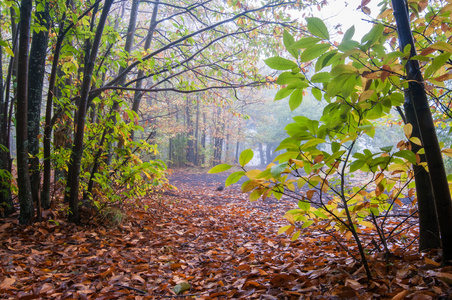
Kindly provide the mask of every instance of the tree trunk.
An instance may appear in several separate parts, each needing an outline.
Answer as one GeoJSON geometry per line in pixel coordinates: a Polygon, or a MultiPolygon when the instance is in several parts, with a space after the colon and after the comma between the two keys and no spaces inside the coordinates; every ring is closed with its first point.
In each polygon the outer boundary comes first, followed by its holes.
{"type": "Polygon", "coordinates": [[[206,121],[206,114],[207,113],[203,112],[203,128],[201,140],[201,148],[202,152],[201,157],[201,164],[203,165],[205,164],[205,160],[206,152],[205,154],[206,148],[206,132],[207,128],[206,121]]]}
{"type": "MultiPolygon", "coordinates": [[[[39,137],[40,119],[42,96],[43,85],[45,70],[46,56],[50,24],[49,4],[45,2],[45,11],[36,13],[38,26],[44,26],[48,30],[42,30],[38,33],[34,32],[32,40],[30,53],[29,68],[33,72],[29,72],[28,79],[28,148],[30,155],[29,161],[31,176],[31,185],[33,201],[39,205],[40,201],[39,189],[40,191],[40,180],[39,159],[37,155],[39,152],[39,137]]],[[[50,203],[46,197],[46,201],[41,203],[42,207],[46,209],[50,207],[50,203]]],[[[38,205],[38,222],[40,217],[40,206],[38,205]]],[[[43,0],[37,0],[36,4],[41,3],[43,0]]]]}
{"type": "Polygon", "coordinates": [[[187,150],[186,159],[188,164],[193,165],[194,165],[194,131],[190,114],[190,102],[187,96],[186,107],[186,123],[187,137],[186,135],[187,141],[187,150]]]}
{"type": "Polygon", "coordinates": [[[198,146],[199,120],[199,97],[197,98],[196,115],[195,129],[194,140],[194,165],[197,166],[198,166],[199,162],[198,150],[198,146]]]}
{"type": "Polygon", "coordinates": [[[267,166],[272,160],[272,144],[270,143],[266,143],[266,162],[267,166]]]}
{"type": "Polygon", "coordinates": [[[265,164],[265,157],[264,155],[263,144],[259,142],[258,145],[259,150],[260,162],[261,166],[264,166],[265,164]]]}
{"type": "MultiPolygon", "coordinates": [[[[159,0],[154,2],[153,11],[149,28],[146,38],[144,47],[144,51],[146,51],[150,48],[152,41],[153,36],[157,25],[157,21],[156,21],[158,10],[159,0]]],[[[139,109],[143,93],[137,90],[134,94],[134,97],[132,106],[132,110],[138,114],[139,109]]],[[[141,79],[144,75],[144,71],[140,69],[138,72],[136,81],[135,88],[140,89],[142,88],[142,79],[141,79]]],[[[131,137],[132,141],[134,138],[134,132],[132,132],[131,137]]]]}
{"type": "Polygon", "coordinates": [[[69,194],[69,206],[70,208],[69,221],[76,223],[80,222],[78,193],[79,185],[79,178],[83,148],[84,129],[88,99],[92,77],[96,59],[100,44],[103,30],[105,25],[110,8],[112,4],[113,0],[106,0],[102,12],[97,28],[94,40],[88,58],[86,62],[81,90],[80,103],[78,109],[74,139],[74,143],[71,155],[70,164],[70,172],[68,175],[67,189],[69,194]]]}
{"type": "Polygon", "coordinates": [[[4,175],[0,179],[0,217],[6,217],[14,212],[14,208],[11,193],[11,177],[12,161],[9,150],[8,107],[8,101],[5,97],[4,91],[2,55],[2,49],[0,46],[0,170],[2,170],[4,175]]]}
{"type": "MultiPolygon", "coordinates": [[[[409,82],[409,91],[413,104],[419,126],[420,133],[425,151],[432,187],[440,229],[443,252],[442,263],[449,266],[452,262],[452,202],[445,170],[432,116],[423,83],[423,77],[417,60],[408,60],[406,67],[407,79],[409,82]]],[[[400,45],[400,49],[405,49],[406,45],[411,44],[411,56],[416,55],[415,47],[410,27],[408,13],[406,4],[404,0],[392,0],[395,18],[399,35],[400,45]]]]}
{"type": "MultiPolygon", "coordinates": [[[[422,251],[430,249],[436,249],[441,247],[439,228],[434,198],[431,185],[429,173],[421,166],[417,165],[413,165],[415,180],[419,218],[419,251],[422,251]]],[[[412,101],[410,98],[410,93],[406,92],[405,95],[405,102],[404,106],[406,119],[406,123],[412,123],[413,129],[411,136],[421,139],[420,133],[412,101]]],[[[411,143],[412,151],[416,153],[421,147],[414,143],[411,143]]],[[[425,155],[421,155],[421,162],[426,162],[425,155]]]]}
{"type": "Polygon", "coordinates": [[[19,192],[20,212],[19,222],[22,224],[31,224],[33,221],[34,208],[31,190],[28,162],[28,142],[27,138],[28,134],[27,125],[28,86],[28,70],[29,48],[32,5],[32,0],[22,0],[20,8],[20,24],[18,62],[17,93],[16,120],[17,165],[18,175],[17,180],[19,192]]]}

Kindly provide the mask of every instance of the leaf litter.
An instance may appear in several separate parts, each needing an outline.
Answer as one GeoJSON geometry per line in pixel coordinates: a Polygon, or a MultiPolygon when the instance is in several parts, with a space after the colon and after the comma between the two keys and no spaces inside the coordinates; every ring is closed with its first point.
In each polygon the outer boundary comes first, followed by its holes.
{"type": "Polygon", "coordinates": [[[54,211],[48,214],[57,218],[22,227],[14,218],[0,220],[0,299],[7,299],[394,299],[451,299],[452,267],[441,267],[439,254],[434,251],[418,254],[416,243],[392,249],[394,254],[389,260],[367,243],[373,280],[369,282],[359,262],[348,254],[356,254],[355,245],[336,233],[327,233],[306,228],[307,233],[294,242],[284,235],[277,235],[278,228],[287,224],[282,216],[297,204],[291,199],[257,201],[249,202],[247,194],[240,193],[238,184],[218,190],[225,180],[220,175],[195,174],[178,169],[169,179],[179,189],[151,195],[125,203],[123,209],[126,219],[117,227],[107,227],[95,219],[89,225],[77,226],[66,222],[63,214],[54,211]]]}

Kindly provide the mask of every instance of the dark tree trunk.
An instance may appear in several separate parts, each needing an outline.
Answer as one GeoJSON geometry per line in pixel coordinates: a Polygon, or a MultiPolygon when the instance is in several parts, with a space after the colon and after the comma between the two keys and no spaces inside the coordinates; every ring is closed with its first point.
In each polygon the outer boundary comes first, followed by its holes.
{"type": "MultiPolygon", "coordinates": [[[[0,178],[0,217],[6,217],[14,212],[14,208],[11,193],[11,177],[12,161],[9,149],[9,139],[8,112],[9,102],[5,94],[3,75],[3,54],[1,46],[0,48],[0,170],[2,170],[5,176],[0,178]]],[[[6,82],[9,84],[10,75],[8,74],[6,82]]],[[[1,37],[1,31],[0,33],[0,39],[1,37]]]]}
{"type": "MultiPolygon", "coordinates": [[[[29,68],[33,72],[29,72],[28,83],[28,149],[31,156],[29,159],[31,182],[32,196],[35,203],[39,204],[40,200],[39,189],[40,191],[40,180],[39,159],[37,155],[39,151],[39,139],[40,119],[43,83],[45,72],[45,66],[46,54],[50,24],[49,6],[46,2],[44,12],[36,12],[37,22],[37,26],[44,26],[48,30],[42,30],[38,33],[34,32],[32,40],[30,53],[29,68]]],[[[47,198],[41,204],[43,208],[50,208],[50,203],[47,198]]],[[[40,207],[38,204],[38,221],[40,218],[40,207]]],[[[36,0],[37,4],[43,2],[40,0],[36,0]]]]}
{"type": "MultiPolygon", "coordinates": [[[[452,264],[452,202],[445,170],[432,116],[423,83],[423,77],[417,60],[408,60],[406,67],[407,79],[409,82],[409,91],[413,104],[419,126],[420,133],[425,151],[432,187],[440,229],[443,254],[442,260],[443,264],[448,265],[452,264]]],[[[410,27],[408,13],[406,4],[404,0],[392,0],[393,7],[400,41],[400,48],[404,49],[406,45],[411,44],[411,56],[416,55],[415,47],[410,27]]]]}
{"type": "MultiPolygon", "coordinates": [[[[415,180],[419,218],[419,251],[422,251],[430,249],[436,249],[441,247],[439,228],[434,198],[431,185],[429,173],[425,169],[424,167],[417,165],[413,165],[415,180]]],[[[406,92],[405,95],[405,102],[404,107],[406,119],[406,123],[410,123],[413,127],[413,130],[411,136],[421,139],[419,128],[412,102],[410,98],[410,93],[406,92]]],[[[416,153],[420,150],[421,147],[411,142],[412,151],[416,153]]],[[[421,162],[426,162],[425,155],[421,155],[421,162]]]]}
{"type": "MultiPolygon", "coordinates": [[[[73,119],[71,116],[71,109],[66,106],[62,107],[63,112],[57,123],[55,125],[55,130],[53,136],[53,141],[54,151],[62,153],[62,152],[71,148],[72,142],[72,133],[73,119]]],[[[67,173],[66,169],[61,166],[56,166],[54,173],[54,181],[55,183],[67,177],[67,173]]],[[[72,84],[72,74],[66,78],[65,83],[57,87],[55,92],[57,97],[60,98],[62,95],[62,90],[64,87],[64,85],[68,86],[72,84]]],[[[63,78],[63,73],[61,69],[58,71],[58,75],[63,78]]],[[[56,114],[59,108],[55,107],[55,112],[56,114]]]]}
{"type": "Polygon", "coordinates": [[[76,123],[76,128],[74,136],[74,143],[71,155],[70,164],[70,172],[68,175],[68,180],[69,206],[70,208],[69,221],[76,223],[80,222],[78,193],[79,187],[79,178],[83,148],[84,126],[85,126],[86,114],[89,92],[96,59],[100,44],[103,31],[111,5],[112,5],[113,0],[106,0],[100,17],[92,47],[86,62],[81,90],[80,102],[78,107],[78,111],[76,123]]]}
{"type": "Polygon", "coordinates": [[[27,138],[28,134],[27,125],[28,86],[28,68],[29,52],[30,30],[31,22],[32,0],[22,0],[20,10],[20,24],[18,62],[17,93],[16,120],[17,165],[18,175],[17,179],[19,192],[20,212],[19,222],[22,224],[31,224],[33,221],[34,208],[31,191],[28,162],[28,143],[27,138]]]}

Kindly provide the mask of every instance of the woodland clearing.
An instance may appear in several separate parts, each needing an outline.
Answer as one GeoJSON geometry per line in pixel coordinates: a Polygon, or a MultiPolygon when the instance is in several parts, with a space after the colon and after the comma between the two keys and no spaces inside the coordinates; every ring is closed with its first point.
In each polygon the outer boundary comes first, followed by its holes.
{"type": "Polygon", "coordinates": [[[87,226],[79,226],[69,223],[55,210],[46,212],[49,219],[31,226],[19,225],[16,216],[1,220],[0,231],[1,242],[0,251],[1,263],[0,298],[5,299],[275,299],[448,299],[452,291],[452,267],[441,267],[439,254],[433,252],[418,254],[416,243],[393,250],[394,256],[387,259],[377,252],[371,242],[365,241],[374,280],[368,281],[362,268],[344,249],[354,253],[355,245],[338,236],[313,232],[293,242],[284,235],[277,235],[278,228],[286,223],[281,217],[296,204],[290,199],[248,202],[246,194],[241,194],[238,183],[217,192],[217,187],[223,184],[227,174],[205,174],[205,170],[195,172],[185,169],[178,169],[168,178],[178,189],[152,195],[122,204],[124,220],[115,227],[107,227],[98,219],[93,219],[87,226]]]}

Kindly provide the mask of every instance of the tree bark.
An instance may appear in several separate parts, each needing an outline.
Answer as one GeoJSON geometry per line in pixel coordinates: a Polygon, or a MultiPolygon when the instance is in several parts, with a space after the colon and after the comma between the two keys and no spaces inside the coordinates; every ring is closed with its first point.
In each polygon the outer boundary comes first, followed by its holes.
{"type": "MultiPolygon", "coordinates": [[[[39,159],[37,155],[39,152],[39,137],[40,119],[42,96],[43,84],[45,72],[45,64],[50,24],[49,4],[45,2],[45,11],[36,13],[37,21],[37,26],[43,26],[48,29],[37,32],[33,32],[33,35],[30,52],[29,68],[33,72],[29,72],[28,81],[28,130],[29,152],[31,156],[29,159],[32,195],[34,202],[39,204],[40,200],[39,189],[40,191],[40,180],[39,159]]],[[[49,198],[45,198],[41,204],[43,208],[50,208],[50,203],[49,198]]],[[[38,221],[40,217],[40,207],[38,204],[38,221]]],[[[36,0],[37,4],[42,2],[42,0],[36,0]]]]}
{"type": "MultiPolygon", "coordinates": [[[[430,249],[436,249],[441,247],[439,228],[434,198],[431,185],[429,173],[425,169],[424,167],[417,165],[413,165],[415,180],[419,218],[419,251],[424,251],[430,249]]],[[[410,98],[410,93],[406,92],[404,108],[407,123],[412,124],[413,128],[411,136],[421,139],[420,132],[412,102],[410,98]]],[[[411,143],[412,150],[415,154],[419,151],[421,147],[414,143],[411,143]]],[[[421,162],[426,162],[425,155],[420,155],[421,159],[421,162]]]]}
{"type": "Polygon", "coordinates": [[[69,201],[70,213],[68,217],[70,222],[79,223],[80,219],[79,212],[79,201],[78,196],[80,168],[83,151],[83,144],[84,130],[89,92],[96,59],[100,44],[103,31],[113,0],[105,0],[104,6],[102,12],[97,28],[94,40],[85,66],[83,80],[81,88],[81,94],[77,117],[74,139],[74,143],[71,155],[70,164],[70,174],[68,174],[68,181],[67,188],[69,195],[69,201]]]}
{"type": "MultiPolygon", "coordinates": [[[[3,77],[3,50],[0,46],[0,170],[2,170],[4,175],[0,179],[0,217],[6,217],[14,212],[14,208],[11,193],[11,177],[12,161],[9,149],[9,139],[8,112],[9,102],[5,91],[3,77]]],[[[9,71],[7,77],[6,81],[8,85],[10,81],[9,71]]],[[[1,31],[0,33],[0,39],[1,37],[1,31]]],[[[1,8],[0,13],[1,15],[1,8]]]]}
{"type": "MultiPolygon", "coordinates": [[[[425,90],[423,80],[418,61],[409,59],[406,65],[407,79],[409,82],[409,91],[413,104],[419,126],[420,133],[425,151],[436,207],[440,229],[443,253],[442,262],[445,266],[452,264],[452,202],[445,170],[440,147],[438,141],[433,120],[425,90]]],[[[405,45],[411,45],[411,56],[416,55],[415,47],[410,27],[408,12],[406,8],[406,4],[404,0],[392,0],[393,7],[398,31],[401,49],[405,49],[405,45]]]]}
{"type": "Polygon", "coordinates": [[[20,211],[19,222],[22,224],[31,224],[33,221],[34,208],[31,191],[28,162],[28,142],[27,138],[28,134],[27,125],[28,86],[28,70],[30,30],[31,22],[32,0],[22,0],[20,10],[20,24],[18,62],[17,89],[16,124],[17,160],[17,165],[18,175],[17,180],[19,192],[20,211]]]}

